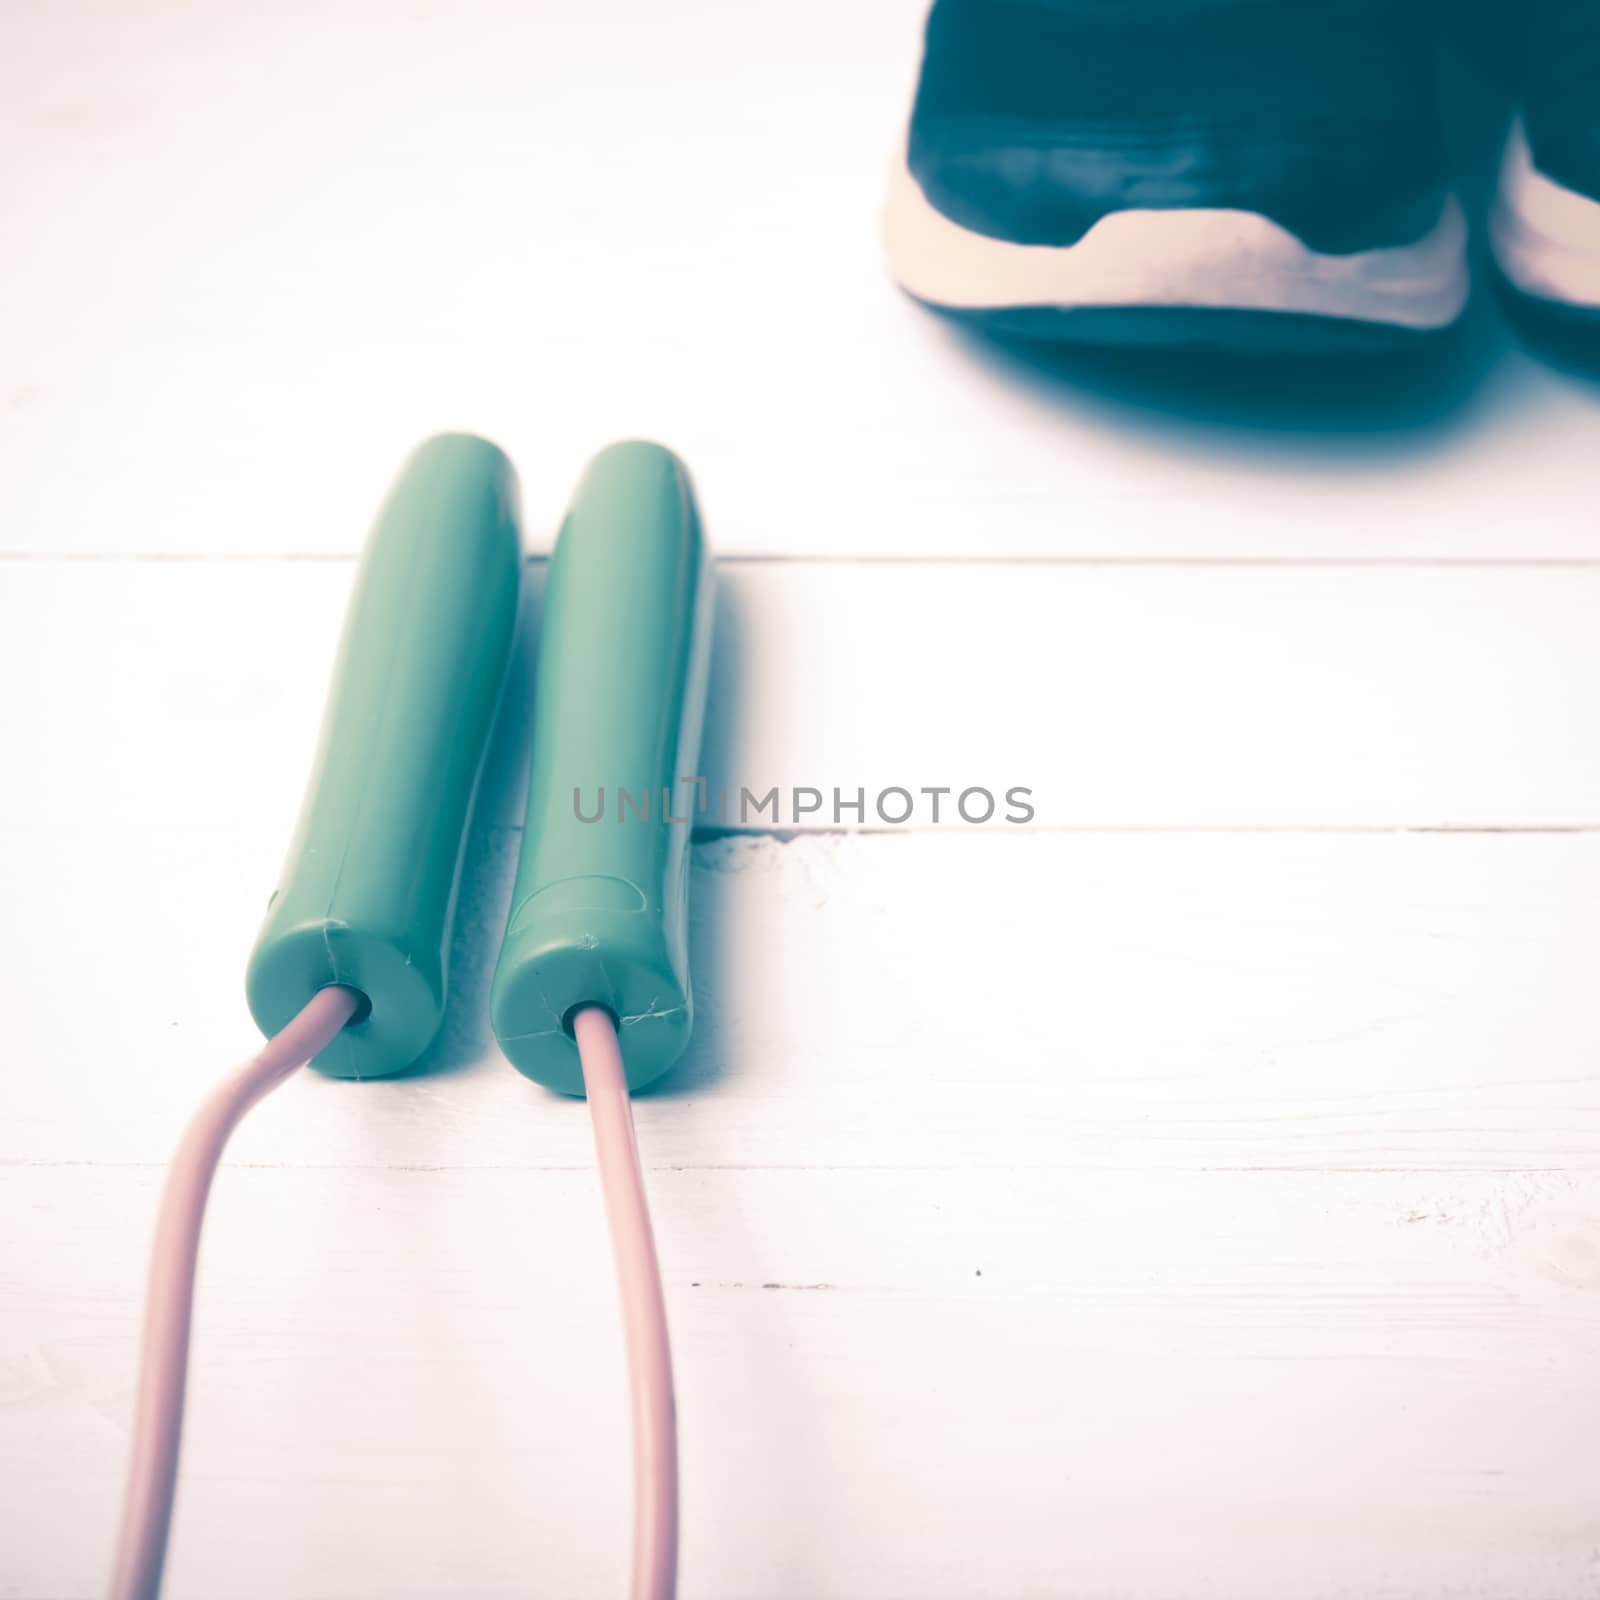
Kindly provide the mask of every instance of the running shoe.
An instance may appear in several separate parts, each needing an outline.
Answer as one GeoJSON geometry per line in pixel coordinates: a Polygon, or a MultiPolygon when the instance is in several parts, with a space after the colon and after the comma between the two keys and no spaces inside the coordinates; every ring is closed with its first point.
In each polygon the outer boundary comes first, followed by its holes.
{"type": "Polygon", "coordinates": [[[1517,110],[1507,143],[1489,229],[1490,247],[1505,284],[1538,309],[1600,329],[1600,0],[1524,0],[1505,13],[1501,62],[1510,79],[1517,110]]]}
{"type": "Polygon", "coordinates": [[[892,273],[913,298],[1003,332],[1105,343],[1175,343],[1272,350],[1403,345],[1454,324],[1469,298],[1465,217],[1450,188],[1438,107],[1437,63],[1430,0],[936,0],[927,22],[923,60],[905,152],[891,183],[884,224],[892,273]]]}

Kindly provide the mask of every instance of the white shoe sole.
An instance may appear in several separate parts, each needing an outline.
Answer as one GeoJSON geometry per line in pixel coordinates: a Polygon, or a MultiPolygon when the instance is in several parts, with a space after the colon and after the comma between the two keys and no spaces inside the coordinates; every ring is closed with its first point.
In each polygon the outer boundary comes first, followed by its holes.
{"type": "Polygon", "coordinates": [[[1600,201],[1568,189],[1539,172],[1533,163],[1525,131],[1519,119],[1511,128],[1502,165],[1499,188],[1490,219],[1490,244],[1497,265],[1508,282],[1522,294],[1586,310],[1600,310],[1600,201]]]}
{"type": "Polygon", "coordinates": [[[1450,196],[1431,232],[1410,245],[1337,255],[1314,252],[1281,225],[1254,212],[1230,209],[1130,209],[1107,214],[1071,246],[1021,245],[970,231],[935,209],[903,162],[893,176],[883,221],[892,272],[909,294],[944,309],[973,312],[1153,308],[1275,313],[1376,323],[1419,332],[1443,329],[1458,319],[1469,297],[1465,220],[1458,202],[1450,196]]]}

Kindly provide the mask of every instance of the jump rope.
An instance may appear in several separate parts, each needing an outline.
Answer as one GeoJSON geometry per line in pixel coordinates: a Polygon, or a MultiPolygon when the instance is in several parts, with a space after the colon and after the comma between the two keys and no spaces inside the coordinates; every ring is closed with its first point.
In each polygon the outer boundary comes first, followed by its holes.
{"type": "MultiPolygon", "coordinates": [[[[144,1322],[136,1417],[110,1600],[156,1600],[172,1521],[200,1234],[208,1191],[228,1138],[250,1107],[305,1064],[338,1079],[383,1078],[413,1065],[435,1037],[444,1011],[450,926],[471,806],[515,635],[523,558],[513,470],[498,448],[468,435],[430,439],[408,461],[378,517],[359,565],[316,758],[294,839],[247,970],[247,1001],[268,1043],[212,1092],[182,1136],[160,1201],[144,1322]]],[[[687,470],[672,453],[649,443],[612,445],[591,462],[567,514],[550,565],[539,643],[526,819],[508,924],[491,988],[491,1020],[502,1051],[528,1078],[588,1101],[623,1310],[635,1455],[631,1600],[670,1600],[676,1590],[678,1511],[676,1422],[666,1312],[628,1097],[681,1055],[693,1023],[686,929],[689,816],[682,797],[696,767],[709,652],[711,586],[706,548],[687,470]],[[616,813],[582,821],[576,795],[613,797],[616,813]]]]}

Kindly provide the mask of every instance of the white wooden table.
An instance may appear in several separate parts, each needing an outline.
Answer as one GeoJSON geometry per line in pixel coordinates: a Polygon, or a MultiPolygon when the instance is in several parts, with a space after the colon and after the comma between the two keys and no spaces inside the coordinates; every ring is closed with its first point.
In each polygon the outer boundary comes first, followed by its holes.
{"type": "MultiPolygon", "coordinates": [[[[544,551],[583,460],[615,436],[659,436],[694,465],[723,568],[706,772],[728,784],[1032,786],[1030,827],[764,831],[700,841],[693,880],[699,1027],[687,1062],[637,1109],[669,1290],[684,1419],[686,1600],[1058,1596],[1086,1600],[1575,1600],[1600,1594],[1600,417],[1595,388],[1522,355],[1485,308],[1448,374],[1398,391],[1162,382],[1095,361],[1052,374],[972,343],[898,300],[878,265],[874,213],[914,70],[920,0],[604,0],[192,5],[173,0],[14,0],[0,9],[0,630],[5,914],[0,923],[0,1597],[83,1600],[104,1581],[127,1442],[139,1294],[161,1167],[196,1097],[252,1044],[241,970],[298,801],[355,553],[385,480],[417,438],[450,426],[496,437],[522,469],[531,547],[544,551]]],[[[521,689],[498,735],[462,894],[451,1014],[425,1072],[378,1085],[294,1080],[239,1135],[209,1223],[171,1598],[620,1596],[627,1553],[626,1424],[618,1327],[585,1113],[518,1078],[488,1037],[485,1001],[517,844],[521,689]]]]}

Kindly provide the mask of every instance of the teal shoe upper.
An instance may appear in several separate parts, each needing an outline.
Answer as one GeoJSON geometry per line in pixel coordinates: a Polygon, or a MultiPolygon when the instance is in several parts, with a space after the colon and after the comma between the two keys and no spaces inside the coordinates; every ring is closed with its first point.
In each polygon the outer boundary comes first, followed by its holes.
{"type": "Polygon", "coordinates": [[[909,168],[932,205],[966,229],[1020,244],[1074,244],[1103,216],[1128,208],[1230,208],[1265,215],[1320,252],[1343,253],[1410,243],[1436,224],[1449,186],[1438,116],[1435,53],[1424,0],[937,0],[930,15],[908,146],[909,168]]]}

